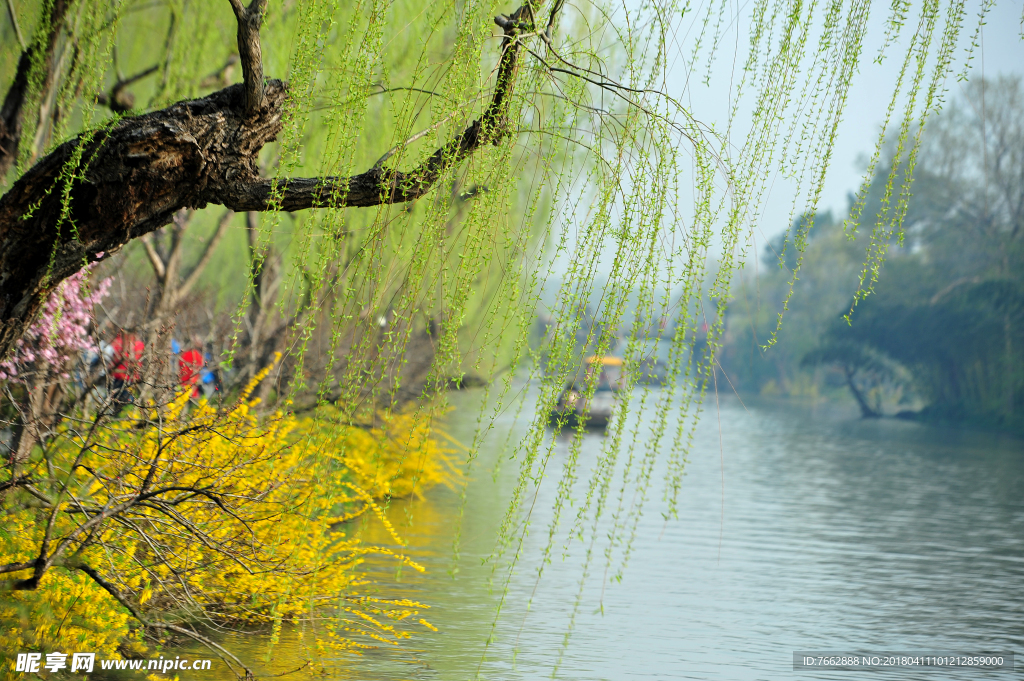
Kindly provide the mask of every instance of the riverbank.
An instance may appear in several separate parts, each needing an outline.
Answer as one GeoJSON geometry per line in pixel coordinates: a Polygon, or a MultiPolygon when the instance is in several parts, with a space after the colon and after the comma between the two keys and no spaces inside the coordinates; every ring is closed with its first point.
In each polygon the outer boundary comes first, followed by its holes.
{"type": "Polygon", "coordinates": [[[1024,437],[1024,415],[997,415],[986,412],[979,413],[960,408],[953,408],[938,406],[929,406],[917,412],[906,411],[895,414],[895,418],[937,426],[976,431],[1003,433],[1020,437],[1024,437]]]}

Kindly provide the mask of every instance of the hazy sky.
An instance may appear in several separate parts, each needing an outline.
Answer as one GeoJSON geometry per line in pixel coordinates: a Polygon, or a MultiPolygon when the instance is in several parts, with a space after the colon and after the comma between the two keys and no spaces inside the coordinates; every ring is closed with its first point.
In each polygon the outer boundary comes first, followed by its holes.
{"type": "MultiPolygon", "coordinates": [[[[832,209],[838,218],[846,217],[849,194],[857,191],[863,179],[865,162],[874,151],[906,52],[907,43],[917,25],[922,0],[912,0],[899,41],[893,44],[880,64],[874,61],[884,40],[891,1],[873,0],[862,56],[837,133],[833,155],[819,205],[821,211],[832,209]]],[[[727,128],[732,91],[746,58],[753,0],[726,0],[725,23],[728,27],[720,42],[709,85],[703,85],[707,57],[697,58],[697,75],[690,78],[693,47],[710,2],[715,16],[723,0],[691,0],[689,10],[674,22],[676,30],[669,52],[669,69],[664,87],[673,98],[683,103],[694,118],[720,132],[727,128]]],[[[1021,24],[1022,0],[996,0],[996,6],[988,11],[968,77],[1016,74],[1024,78],[1024,43],[1021,24]]],[[[755,262],[765,242],[788,227],[797,185],[777,174],[770,179],[770,191],[764,202],[760,219],[749,225],[755,262]]],[[[978,25],[982,0],[966,0],[966,15],[945,96],[947,101],[961,95],[956,77],[963,69],[967,46],[978,25]]],[[[744,145],[750,126],[751,91],[747,93],[746,105],[741,105],[733,126],[730,147],[733,151],[744,145]]],[[[555,256],[555,273],[564,271],[584,216],[576,214],[576,224],[567,224],[570,249],[555,256]]],[[[610,235],[598,257],[598,272],[609,272],[615,245],[610,235]]],[[[945,23],[946,5],[953,0],[942,0],[932,50],[934,56],[945,23]]],[[[641,6],[650,11],[648,0],[622,0],[631,13],[641,6]]],[[[898,125],[905,100],[900,98],[890,126],[898,125]]],[[[816,3],[819,20],[828,3],[820,0],[816,3]]],[[[688,222],[688,211],[682,206],[683,221],[688,222]]],[[[689,152],[685,142],[680,148],[684,154],[689,152]]],[[[680,178],[683,186],[690,178],[680,178]]],[[[816,35],[809,44],[815,45],[816,35]]]]}
{"type": "MultiPolygon", "coordinates": [[[[870,154],[876,141],[897,73],[898,59],[890,58],[880,66],[869,61],[862,68],[857,80],[843,121],[823,203],[838,213],[844,212],[847,206],[846,194],[857,187],[862,177],[861,166],[858,162],[858,156],[870,154]]],[[[972,77],[984,76],[991,77],[1000,74],[1024,74],[1024,42],[1021,38],[1021,3],[1003,0],[992,10],[982,31],[982,46],[973,62],[972,77]]],[[[959,96],[962,83],[951,82],[950,97],[959,96]]],[[[975,24],[971,22],[966,28],[967,34],[973,31],[975,24]]],[[[886,9],[882,3],[877,3],[878,9],[886,9]]],[[[970,17],[977,17],[976,6],[970,17]]]]}
{"type": "MultiPolygon", "coordinates": [[[[873,62],[883,39],[890,2],[874,0],[862,63],[855,78],[840,128],[821,203],[821,210],[832,209],[840,216],[846,212],[848,193],[858,188],[863,176],[863,162],[874,149],[896,81],[903,56],[900,51],[916,24],[920,0],[913,2],[901,41],[880,65],[873,62]]],[[[732,29],[722,40],[710,87],[697,83],[701,77],[691,77],[687,88],[688,63],[698,27],[686,20],[681,31],[668,83],[673,96],[682,96],[696,118],[719,129],[725,128],[730,83],[745,59],[751,13],[754,3],[750,0],[735,0],[727,5],[726,19],[732,29]]],[[[1021,37],[1021,0],[998,0],[995,8],[991,9],[982,31],[981,44],[975,54],[971,77],[1005,74],[1024,74],[1024,41],[1021,37]]],[[[786,228],[794,192],[787,182],[778,177],[766,204],[766,213],[757,230],[759,241],[786,228]]],[[[977,24],[980,0],[967,0],[968,11],[953,73],[961,71],[965,47],[977,24]]],[[[684,16],[702,18],[709,0],[705,0],[684,16]]],[[[953,75],[947,82],[949,99],[958,95],[960,87],[953,75]]],[[[733,144],[742,145],[746,130],[741,126],[734,126],[733,144]]]]}

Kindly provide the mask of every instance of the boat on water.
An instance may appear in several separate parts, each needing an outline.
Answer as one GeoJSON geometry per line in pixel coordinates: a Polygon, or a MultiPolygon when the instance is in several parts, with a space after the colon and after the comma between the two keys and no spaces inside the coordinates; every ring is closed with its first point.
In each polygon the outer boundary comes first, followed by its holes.
{"type": "Polygon", "coordinates": [[[619,393],[627,386],[622,359],[617,357],[602,357],[592,356],[584,359],[581,369],[561,393],[551,415],[551,421],[577,425],[582,424],[588,427],[604,428],[612,417],[619,393]],[[596,384],[593,394],[588,400],[586,396],[588,384],[596,380],[596,384]]]}

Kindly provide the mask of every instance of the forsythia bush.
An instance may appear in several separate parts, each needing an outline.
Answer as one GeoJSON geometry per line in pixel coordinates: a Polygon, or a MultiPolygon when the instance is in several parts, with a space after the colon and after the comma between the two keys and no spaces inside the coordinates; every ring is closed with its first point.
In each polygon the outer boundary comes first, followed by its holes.
{"type": "MultiPolygon", "coordinates": [[[[258,419],[248,389],[233,407],[221,412],[205,402],[189,411],[186,393],[161,413],[140,413],[100,428],[68,421],[62,432],[30,466],[35,484],[4,498],[0,554],[4,563],[33,562],[48,543],[47,556],[65,548],[33,589],[0,594],[0,657],[35,650],[95,652],[110,657],[142,647],[139,622],[127,612],[130,606],[160,635],[204,622],[270,626],[277,632],[284,621],[305,621],[313,626],[318,650],[356,650],[382,643],[393,644],[410,634],[395,621],[413,622],[423,605],[409,601],[360,597],[366,583],[357,567],[369,553],[384,554],[419,571],[423,569],[405,555],[377,500],[416,493],[453,475],[449,455],[431,436],[427,419],[398,415],[369,430],[317,419],[298,420],[282,411],[258,419]],[[343,522],[363,512],[374,512],[391,534],[392,546],[368,546],[349,536],[343,522]]],[[[31,569],[7,576],[29,578],[31,569]]]]}
{"type": "MultiPolygon", "coordinates": [[[[13,660],[17,653],[35,651],[94,652],[104,657],[118,657],[118,651],[137,652],[143,649],[139,639],[141,631],[133,625],[131,615],[83,573],[58,567],[49,573],[39,590],[4,594],[0,600],[0,659],[13,660]]],[[[5,508],[3,534],[0,538],[0,556],[21,558],[38,549],[39,534],[36,518],[30,513],[14,514],[5,508]]],[[[13,678],[11,665],[5,662],[0,669],[0,678],[13,678]]],[[[126,569],[130,566],[123,556],[113,557],[120,568],[126,569]]]]}
{"type": "Polygon", "coordinates": [[[336,457],[342,464],[355,485],[378,499],[414,496],[421,497],[424,490],[437,484],[450,485],[460,474],[451,457],[450,452],[433,437],[429,421],[414,414],[400,414],[382,417],[382,425],[371,427],[340,426],[332,430],[330,410],[323,410],[319,420],[305,419],[299,425],[310,446],[336,457]]]}

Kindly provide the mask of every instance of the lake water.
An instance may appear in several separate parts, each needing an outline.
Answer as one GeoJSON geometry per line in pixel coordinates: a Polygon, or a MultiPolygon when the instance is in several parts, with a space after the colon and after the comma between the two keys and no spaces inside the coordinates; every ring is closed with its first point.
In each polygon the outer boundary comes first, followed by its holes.
{"type": "MultiPolygon", "coordinates": [[[[560,546],[539,583],[536,576],[560,465],[570,442],[564,435],[552,457],[552,477],[541,485],[516,570],[503,590],[504,569],[487,560],[518,471],[514,460],[493,471],[500,443],[526,433],[507,410],[483,449],[466,501],[457,574],[452,578],[452,538],[460,506],[459,495],[440,487],[424,500],[395,504],[390,513],[416,559],[428,567],[426,575],[403,573],[397,593],[432,604],[427,617],[441,631],[417,635],[405,653],[371,652],[332,676],[367,679],[506,679],[550,678],[556,665],[559,679],[863,679],[865,672],[792,669],[794,651],[1024,652],[1024,442],[1009,437],[894,421],[861,421],[853,410],[831,406],[811,406],[723,397],[717,410],[712,399],[698,429],[682,489],[678,520],[664,521],[658,468],[622,581],[606,580],[602,556],[580,590],[585,543],[574,543],[564,561],[560,546]],[[581,599],[568,644],[564,644],[578,593],[581,599]],[[504,592],[500,618],[494,614],[504,592]]],[[[891,679],[1020,679],[1019,671],[892,669],[869,677],[891,679]]],[[[462,442],[472,440],[478,396],[470,391],[455,396],[457,409],[448,419],[447,431],[462,442]]],[[[580,459],[585,467],[597,459],[603,434],[586,433],[580,459]]],[[[267,671],[294,669],[285,636],[267,671]]],[[[384,536],[368,522],[366,538],[378,541],[384,536]]],[[[251,642],[235,641],[245,651],[257,652],[251,642]]]]}

